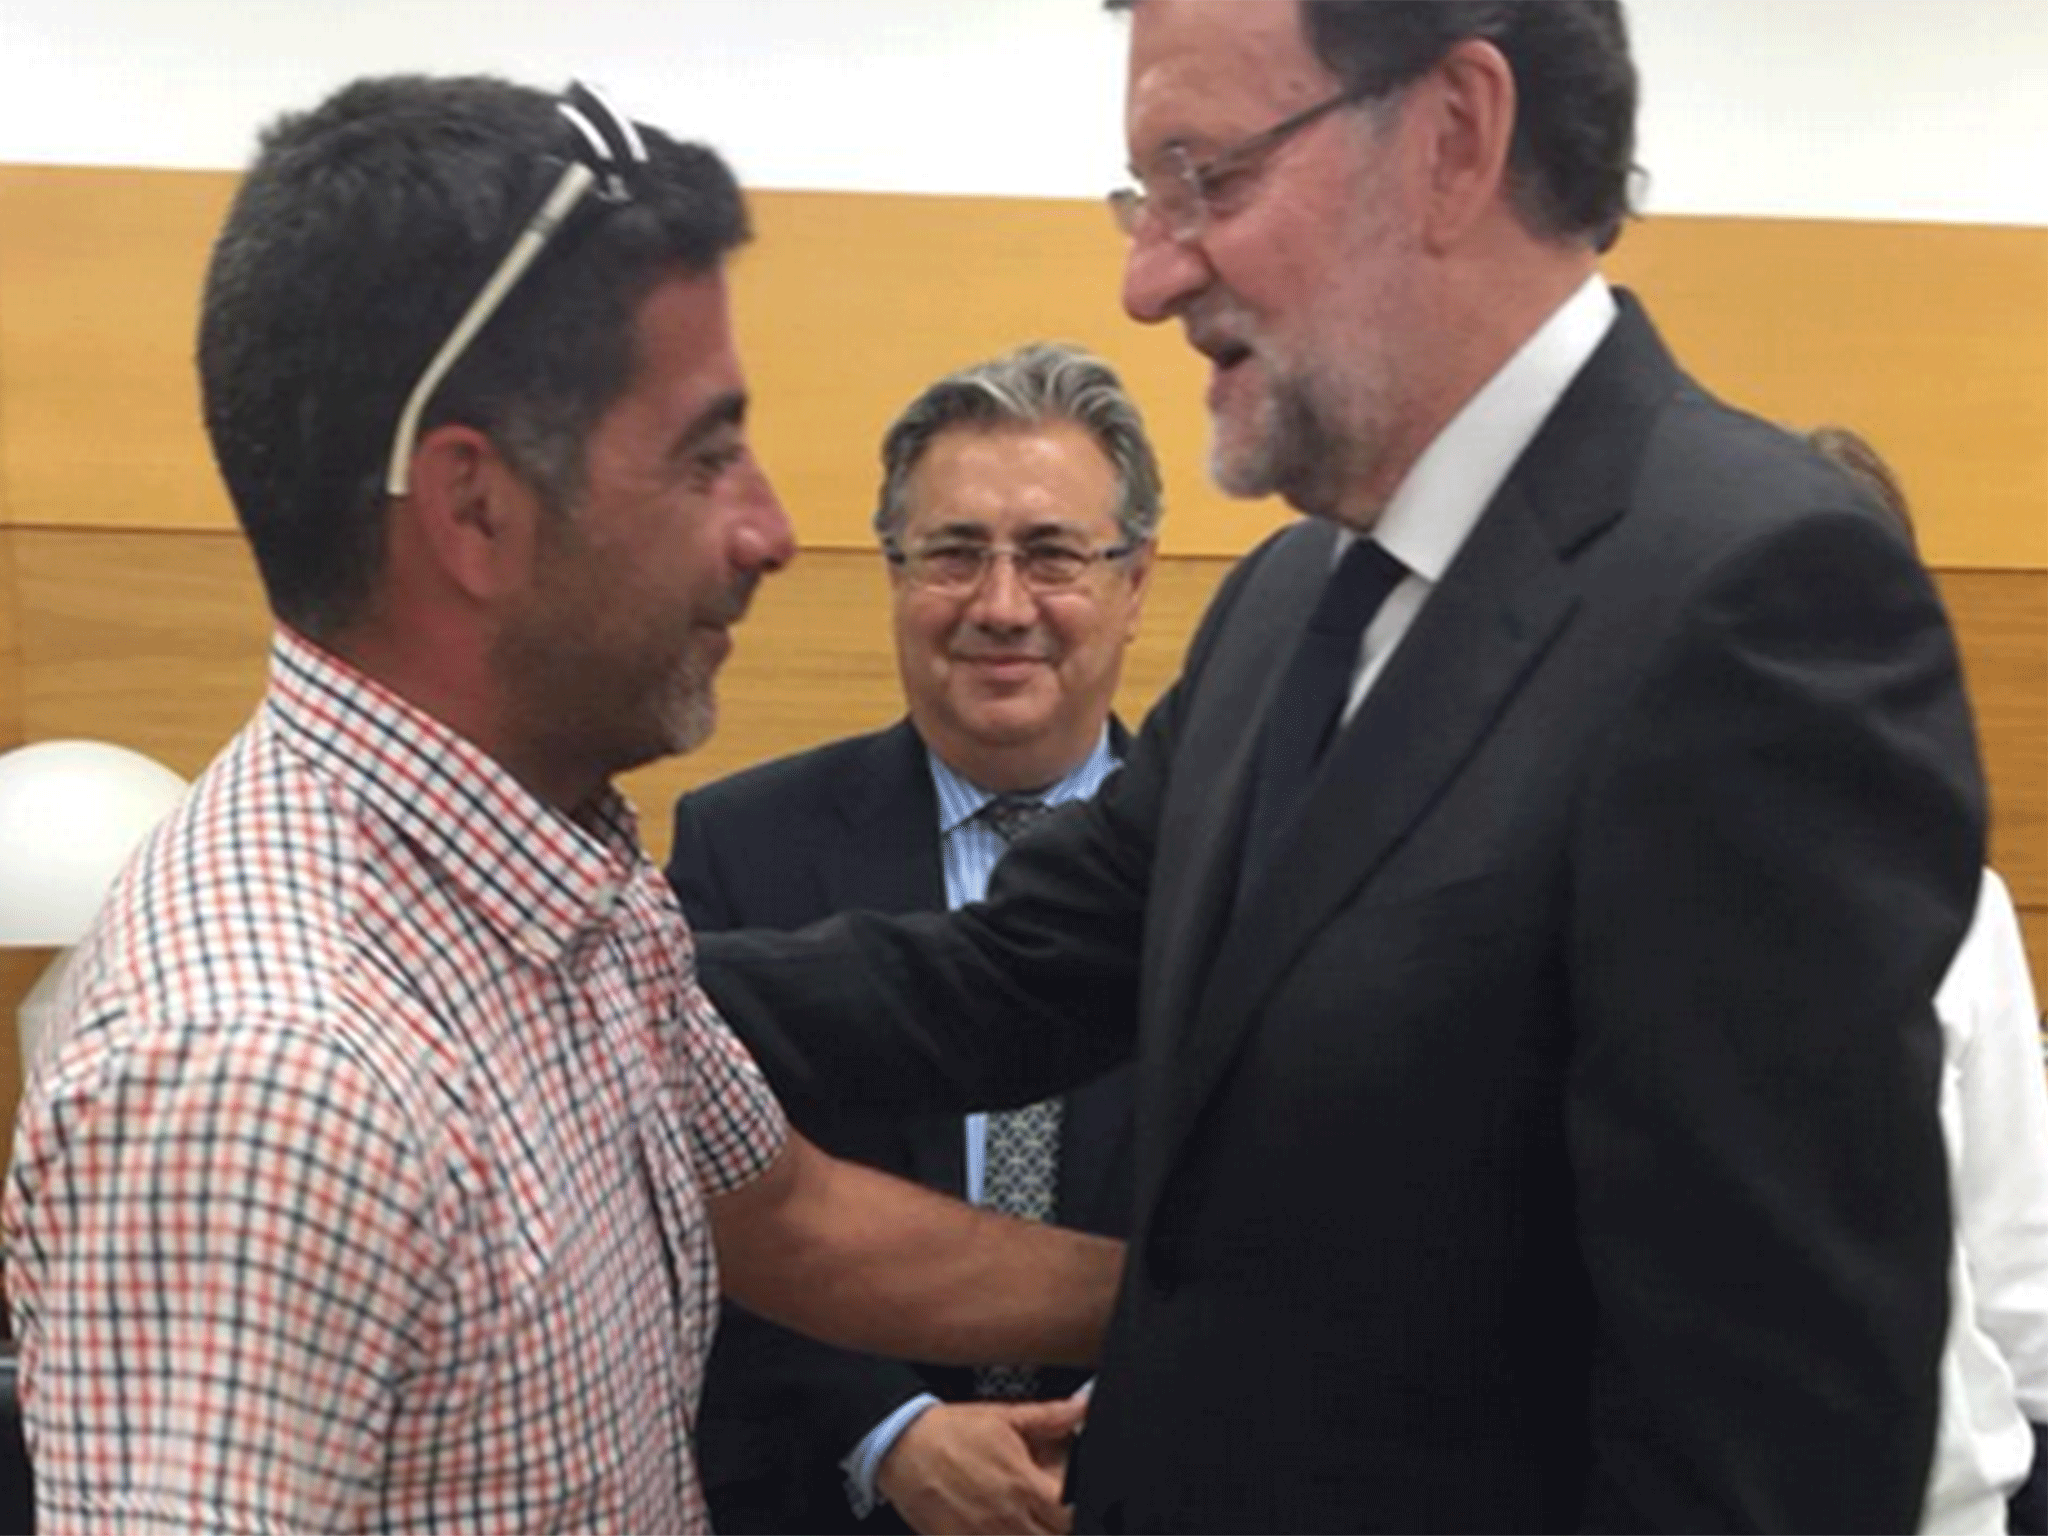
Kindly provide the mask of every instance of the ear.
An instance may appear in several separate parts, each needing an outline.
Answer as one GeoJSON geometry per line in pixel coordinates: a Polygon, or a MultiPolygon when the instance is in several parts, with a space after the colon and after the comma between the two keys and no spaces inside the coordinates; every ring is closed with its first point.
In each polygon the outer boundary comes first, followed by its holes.
{"type": "Polygon", "coordinates": [[[415,452],[404,514],[412,524],[416,557],[428,562],[442,584],[485,606],[526,584],[532,568],[538,517],[544,514],[538,497],[509,466],[489,437],[474,427],[449,423],[424,435],[415,452]]]}
{"type": "Polygon", "coordinates": [[[1132,551],[1125,561],[1131,586],[1131,597],[1126,616],[1124,638],[1127,644],[1136,637],[1157,549],[1156,539],[1145,541],[1132,551]]]}
{"type": "Polygon", "coordinates": [[[887,581],[892,600],[900,599],[907,589],[908,581],[903,565],[889,558],[886,550],[880,550],[878,553],[887,581]]]}
{"type": "Polygon", "coordinates": [[[1456,247],[1504,198],[1518,102],[1513,69],[1492,42],[1469,37],[1454,46],[1423,81],[1428,97],[1422,237],[1427,249],[1440,254],[1456,247]]]}

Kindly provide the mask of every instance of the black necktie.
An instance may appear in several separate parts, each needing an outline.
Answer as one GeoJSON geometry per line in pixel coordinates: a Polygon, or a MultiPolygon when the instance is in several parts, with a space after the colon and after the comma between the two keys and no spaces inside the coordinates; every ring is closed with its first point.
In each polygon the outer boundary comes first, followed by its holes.
{"type": "Polygon", "coordinates": [[[1348,698],[1365,629],[1386,598],[1407,572],[1405,565],[1375,542],[1361,538],[1351,546],[1329,577],[1277,693],[1266,722],[1254,776],[1240,894],[1261,876],[1282,834],[1307,793],[1348,698]]]}
{"type": "MultiPolygon", "coordinates": [[[[986,1206],[1031,1220],[1046,1221],[1053,1215],[1063,1101],[1055,1098],[1010,1111],[992,1112],[987,1117],[982,1198],[986,1206]]],[[[980,814],[1006,844],[1051,809],[1040,799],[1022,795],[1000,795],[985,804],[980,814]]],[[[1019,1365],[989,1365],[976,1372],[977,1394],[983,1398],[1018,1399],[1036,1396],[1038,1375],[1034,1367],[1019,1365]]]]}

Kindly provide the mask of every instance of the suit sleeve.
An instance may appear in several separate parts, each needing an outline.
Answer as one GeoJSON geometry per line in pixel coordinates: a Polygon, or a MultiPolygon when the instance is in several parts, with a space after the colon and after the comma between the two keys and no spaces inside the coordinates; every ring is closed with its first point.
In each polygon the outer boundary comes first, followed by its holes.
{"type": "Polygon", "coordinates": [[[703,985],[782,1094],[806,1106],[852,1103],[879,1113],[953,1112],[1012,1107],[1073,1089],[1129,1057],[1134,1029],[1142,905],[1119,880],[1093,885],[1088,870],[1117,867],[1115,813],[1105,807],[1128,768],[1093,803],[1022,840],[998,865],[987,902],[944,913],[844,913],[792,934],[749,930],[701,935],[697,955],[703,985]]]}
{"type": "Polygon", "coordinates": [[[1982,789],[1952,641],[1929,582],[1903,549],[1866,519],[1815,515],[1784,528],[1705,574],[1592,769],[1569,841],[1575,1040],[1567,1107],[1581,1241],[1596,1301],[1591,1525],[1616,1529],[1914,1529],[1933,1437],[1950,1225],[1936,1104],[1940,1047],[1930,1000],[1972,909],[1982,851],[1982,789]]]}
{"type": "Polygon", "coordinates": [[[805,1103],[851,1102],[892,1111],[965,1111],[1012,1107],[1073,1089],[1130,1057],[1134,1052],[1145,916],[1159,818],[1169,787],[1181,708],[1260,557],[1254,553],[1227,578],[1192,644],[1184,674],[1150,712],[1121,767],[1091,802],[1020,841],[997,865],[986,901],[946,913],[887,918],[845,913],[795,934],[731,933],[704,935],[698,957],[703,984],[779,1090],[805,1103]]]}

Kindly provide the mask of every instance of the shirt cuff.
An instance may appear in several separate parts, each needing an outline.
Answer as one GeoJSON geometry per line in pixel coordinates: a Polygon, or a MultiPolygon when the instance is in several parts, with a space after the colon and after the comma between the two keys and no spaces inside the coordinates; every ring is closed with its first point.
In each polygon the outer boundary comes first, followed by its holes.
{"type": "Polygon", "coordinates": [[[875,1477],[881,1462],[907,1428],[928,1409],[939,1405],[940,1399],[926,1392],[906,1401],[865,1436],[841,1462],[849,1503],[856,1518],[865,1518],[886,1501],[875,1490],[875,1477]]]}

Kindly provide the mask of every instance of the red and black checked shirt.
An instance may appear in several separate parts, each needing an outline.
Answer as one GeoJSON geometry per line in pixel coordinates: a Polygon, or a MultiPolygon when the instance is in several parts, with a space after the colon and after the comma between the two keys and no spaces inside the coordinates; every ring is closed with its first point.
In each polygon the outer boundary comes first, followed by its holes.
{"type": "Polygon", "coordinates": [[[769,1089],[695,984],[691,939],[668,890],[639,847],[630,808],[611,793],[577,826],[551,812],[466,741],[302,640],[279,634],[265,705],[125,874],[77,961],[62,1028],[45,1052],[19,1118],[4,1232],[44,1531],[695,1531],[706,1524],[690,1437],[718,1288],[701,1195],[744,1183],[775,1158],[787,1133],[769,1089]]]}

